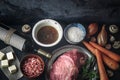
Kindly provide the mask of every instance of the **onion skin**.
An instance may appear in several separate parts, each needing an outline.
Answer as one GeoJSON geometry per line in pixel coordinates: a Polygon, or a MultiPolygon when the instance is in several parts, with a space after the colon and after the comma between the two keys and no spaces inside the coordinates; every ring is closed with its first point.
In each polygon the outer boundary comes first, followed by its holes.
{"type": "Polygon", "coordinates": [[[96,23],[91,23],[88,27],[88,36],[87,34],[88,38],[93,35],[98,31],[98,24],[96,23]]]}
{"type": "Polygon", "coordinates": [[[105,25],[103,25],[101,30],[97,37],[97,41],[99,45],[104,46],[106,45],[107,41],[107,33],[105,29],[105,25]]]}

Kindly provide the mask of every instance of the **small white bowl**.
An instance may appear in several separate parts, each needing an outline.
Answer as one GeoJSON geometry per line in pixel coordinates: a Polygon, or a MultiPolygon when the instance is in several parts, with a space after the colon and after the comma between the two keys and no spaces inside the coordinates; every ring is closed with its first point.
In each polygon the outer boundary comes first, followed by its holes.
{"type": "MultiPolygon", "coordinates": [[[[40,46],[46,47],[50,47],[54,46],[60,42],[62,38],[63,34],[63,30],[61,26],[57,21],[50,19],[43,19],[45,20],[41,20],[34,25],[32,32],[32,36],[34,41],[40,46]],[[37,35],[37,34],[40,29],[41,28],[45,26],[50,26],[56,29],[58,33],[58,37],[56,41],[50,44],[46,44],[42,43],[39,41],[38,42],[37,35]]],[[[44,33],[43,32],[43,34],[44,34],[44,33]]]]}
{"type": "Polygon", "coordinates": [[[82,24],[78,23],[73,23],[68,25],[67,25],[65,29],[64,30],[64,36],[67,42],[71,44],[78,44],[79,43],[85,38],[86,34],[86,30],[84,26],[82,24]],[[76,38],[80,37],[80,39],[76,41],[69,40],[71,39],[68,37],[68,32],[70,28],[73,28],[71,27],[75,27],[80,30],[82,34],[81,34],[78,36],[77,32],[74,31],[74,34],[73,31],[69,33],[72,34],[69,36],[72,36],[73,39],[76,39],[74,38],[73,37],[78,37],[76,38]]]}

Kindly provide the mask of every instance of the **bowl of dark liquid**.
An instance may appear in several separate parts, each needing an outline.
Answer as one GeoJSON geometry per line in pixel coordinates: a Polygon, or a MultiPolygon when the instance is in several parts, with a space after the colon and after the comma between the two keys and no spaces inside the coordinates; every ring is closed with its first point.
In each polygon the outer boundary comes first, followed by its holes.
{"type": "Polygon", "coordinates": [[[34,27],[33,28],[32,32],[32,36],[35,42],[39,45],[45,47],[50,47],[54,46],[60,42],[62,38],[63,34],[63,30],[61,26],[57,21],[50,19],[45,19],[43,20],[42,20],[36,23],[34,27]]]}

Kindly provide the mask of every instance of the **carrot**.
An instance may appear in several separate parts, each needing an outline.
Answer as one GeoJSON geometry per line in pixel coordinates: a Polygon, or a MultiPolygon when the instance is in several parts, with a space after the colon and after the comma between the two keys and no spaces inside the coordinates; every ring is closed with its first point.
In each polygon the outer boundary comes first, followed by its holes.
{"type": "Polygon", "coordinates": [[[119,64],[115,61],[113,60],[109,57],[103,54],[102,53],[102,57],[104,62],[109,68],[113,70],[117,70],[119,68],[119,64]]]}
{"type": "Polygon", "coordinates": [[[120,55],[118,55],[115,53],[106,49],[95,43],[90,41],[89,43],[94,47],[99,50],[106,55],[112,59],[118,62],[120,62],[120,55]]]}
{"type": "MultiPolygon", "coordinates": [[[[115,61],[109,57],[103,54],[102,53],[102,57],[104,62],[109,68],[113,70],[117,70],[119,68],[119,64],[115,61]]],[[[85,41],[83,41],[83,43],[86,47],[87,49],[88,47],[88,51],[89,49],[92,53],[92,54],[96,56],[95,51],[95,49],[92,45],[85,41]]]]}
{"type": "Polygon", "coordinates": [[[96,49],[95,48],[95,52],[97,60],[99,72],[100,78],[100,80],[109,80],[106,72],[103,64],[102,56],[100,52],[96,49]]]}
{"type": "Polygon", "coordinates": [[[95,48],[88,43],[89,42],[83,41],[82,42],[85,46],[87,49],[91,51],[93,55],[95,55],[94,52],[95,52],[95,48]]]}

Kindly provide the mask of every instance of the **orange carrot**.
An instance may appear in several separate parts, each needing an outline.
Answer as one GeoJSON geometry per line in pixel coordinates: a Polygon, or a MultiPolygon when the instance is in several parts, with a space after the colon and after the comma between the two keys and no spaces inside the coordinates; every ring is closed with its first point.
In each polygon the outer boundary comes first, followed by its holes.
{"type": "Polygon", "coordinates": [[[94,52],[95,48],[92,46],[88,43],[89,42],[83,41],[82,42],[85,46],[87,49],[91,51],[94,56],[95,54],[94,55],[95,50],[94,52]]]}
{"type": "Polygon", "coordinates": [[[96,49],[95,48],[95,52],[97,60],[99,72],[100,78],[100,80],[109,80],[106,72],[103,64],[101,53],[96,49]]]}
{"type": "MultiPolygon", "coordinates": [[[[109,68],[113,70],[117,70],[119,68],[119,64],[115,61],[109,57],[103,54],[102,53],[102,57],[104,62],[109,68]]],[[[83,41],[83,43],[86,47],[87,49],[91,51],[94,56],[95,54],[95,49],[92,45],[85,41],[83,41]]]]}
{"type": "Polygon", "coordinates": [[[117,70],[119,68],[119,64],[115,61],[113,60],[109,57],[103,54],[102,53],[102,57],[104,62],[109,68],[113,70],[117,70]]]}
{"type": "Polygon", "coordinates": [[[97,44],[93,42],[89,42],[92,46],[99,50],[106,55],[112,59],[118,62],[120,62],[120,55],[117,54],[104,48],[97,44]]]}

